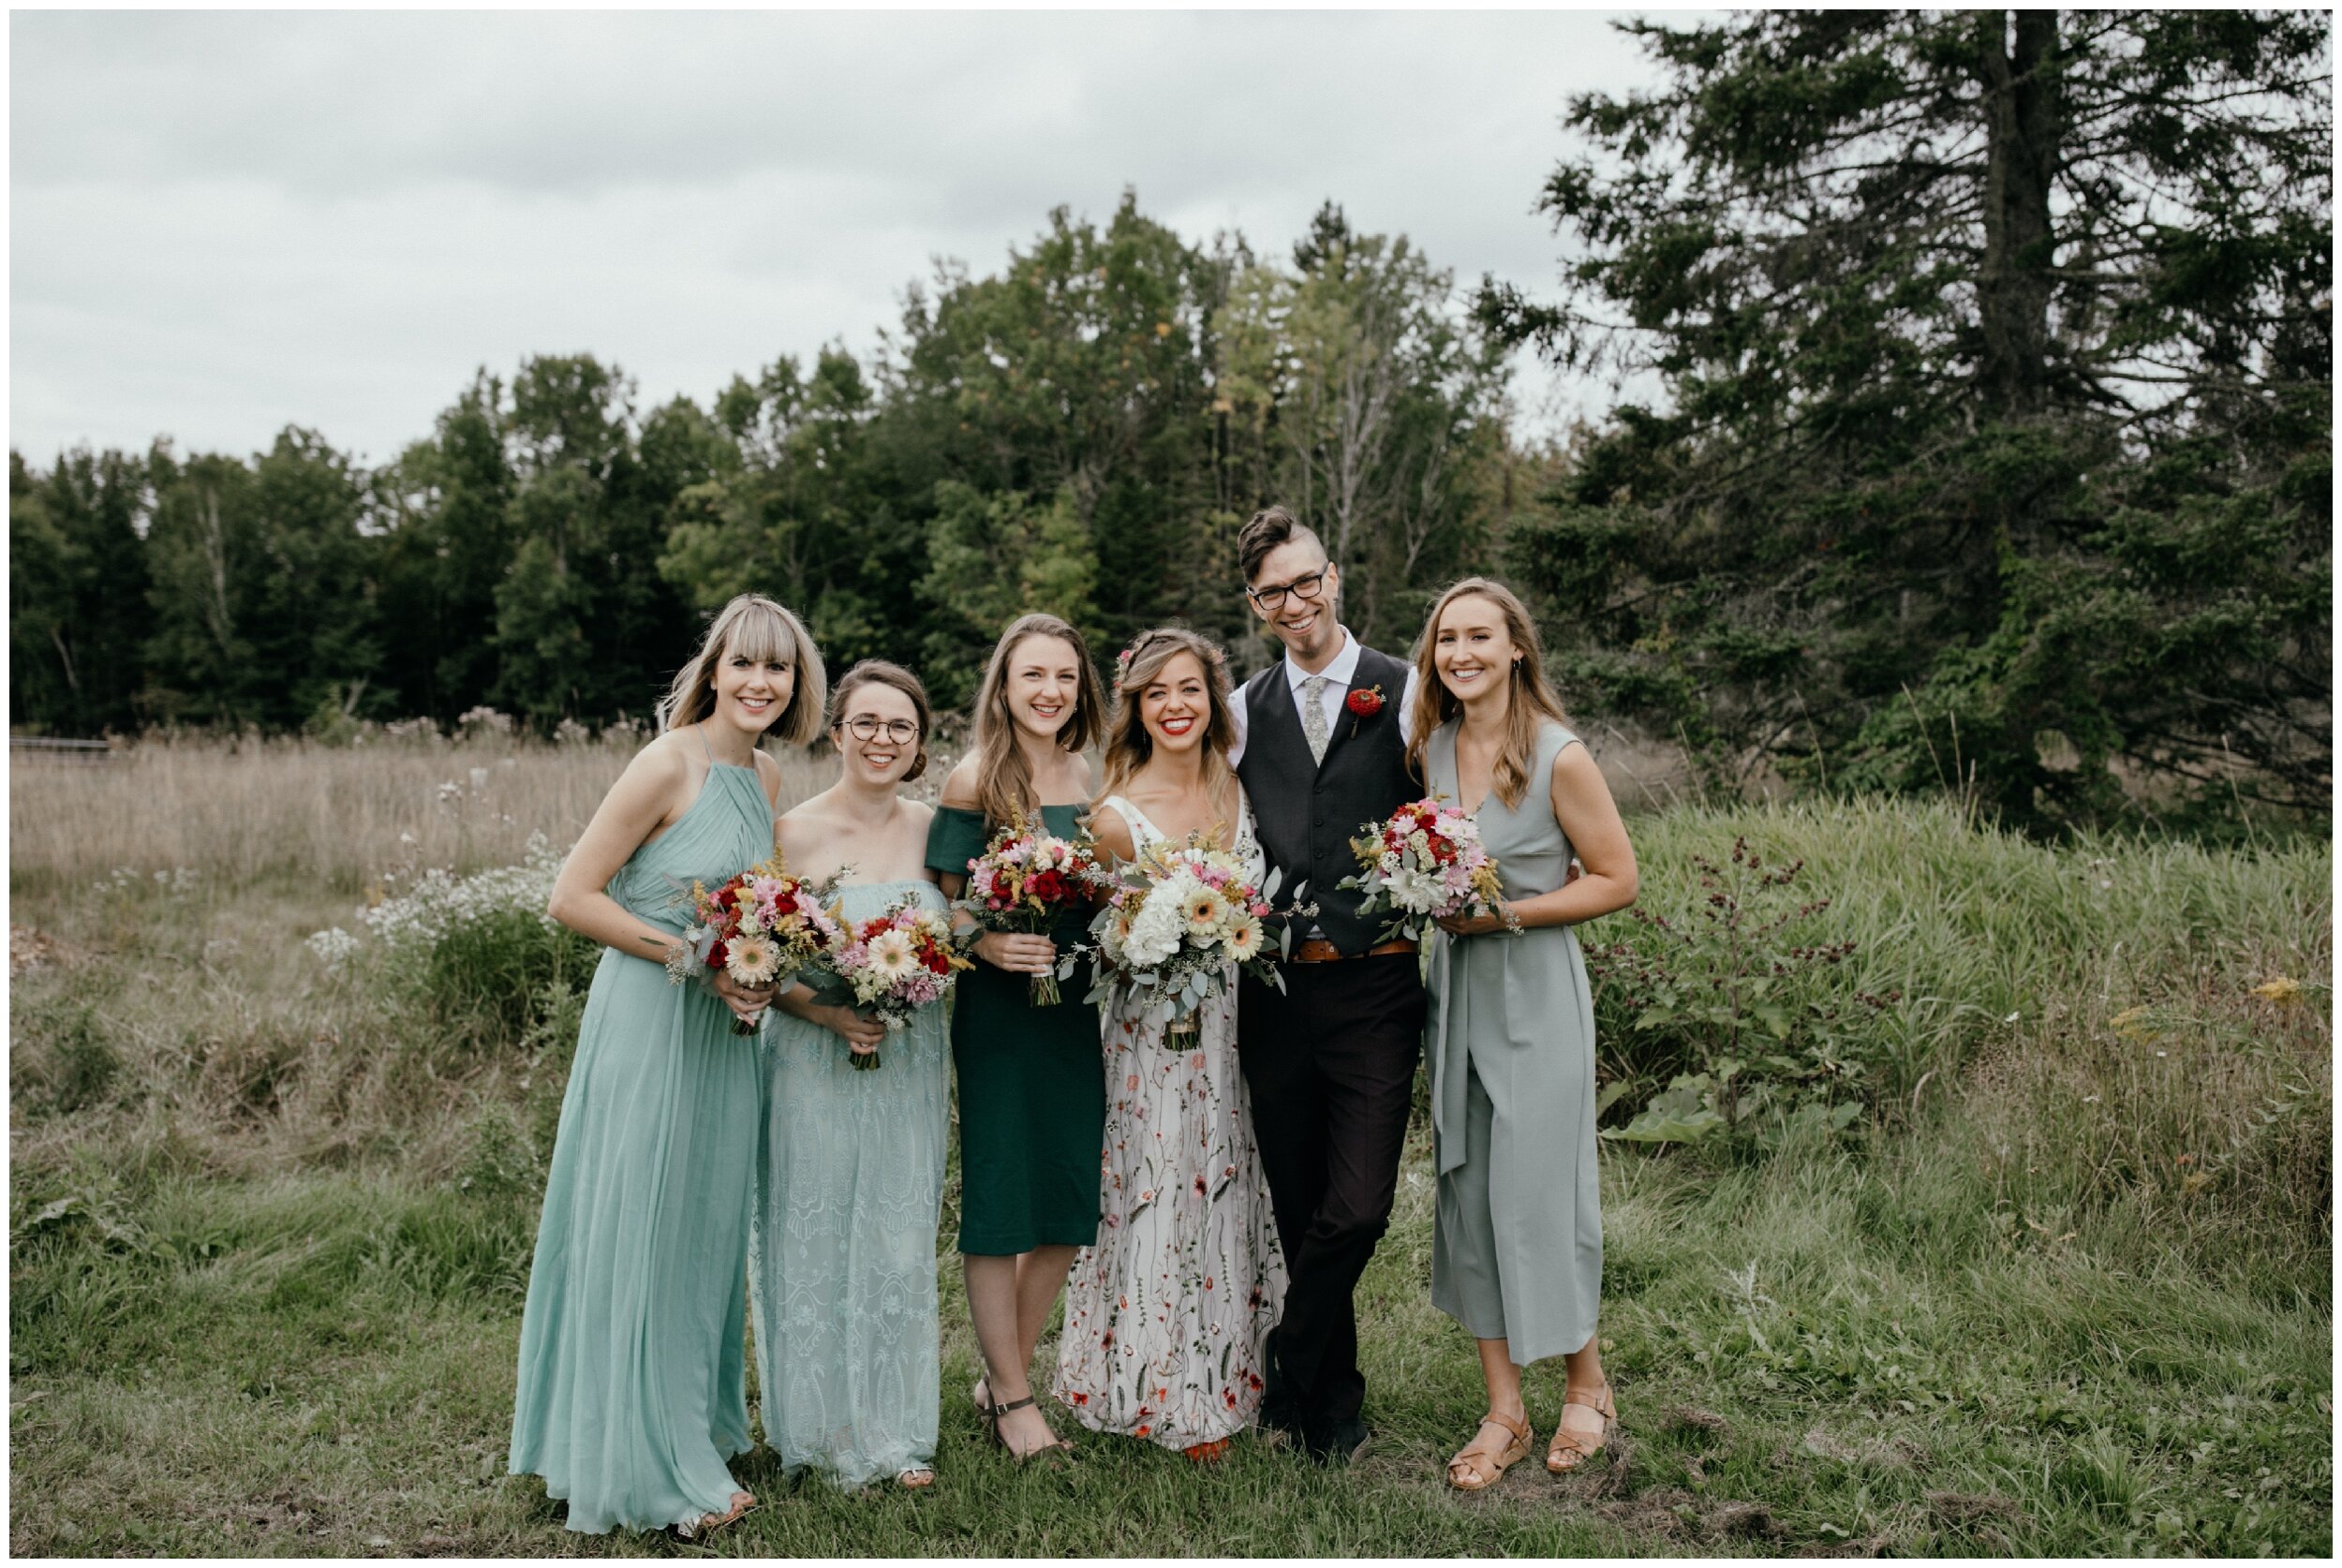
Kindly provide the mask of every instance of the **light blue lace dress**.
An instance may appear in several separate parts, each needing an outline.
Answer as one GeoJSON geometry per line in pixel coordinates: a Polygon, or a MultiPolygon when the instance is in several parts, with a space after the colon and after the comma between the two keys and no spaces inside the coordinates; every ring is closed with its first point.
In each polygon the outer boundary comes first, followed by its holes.
{"type": "MultiPolygon", "coordinates": [[[[768,1015],[750,1272],[766,1441],[791,1473],[809,1468],[848,1487],[932,1465],[939,1429],[939,1339],[936,1242],[946,1152],[949,1070],[944,1004],[922,1008],[908,1029],[886,1036],[876,1070],[855,1071],[839,1035],[775,1009],[768,1015]]],[[[849,885],[840,891],[846,918],[867,920],[908,895],[941,913],[948,905],[932,883],[909,880],[849,885]]]]}

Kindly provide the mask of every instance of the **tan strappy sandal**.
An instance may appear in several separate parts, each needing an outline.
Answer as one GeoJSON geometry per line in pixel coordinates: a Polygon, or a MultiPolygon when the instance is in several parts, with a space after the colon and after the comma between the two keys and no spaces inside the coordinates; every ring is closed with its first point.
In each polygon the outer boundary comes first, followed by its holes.
{"type": "Polygon", "coordinates": [[[1550,1473],[1564,1476],[1580,1468],[1607,1445],[1616,1425],[1617,1417],[1610,1388],[1607,1383],[1590,1394],[1572,1391],[1565,1396],[1563,1413],[1547,1455],[1546,1465],[1550,1473]],[[1599,1425],[1590,1441],[1566,1426],[1572,1406],[1589,1408],[1599,1415],[1599,1425]]]}
{"type": "Polygon", "coordinates": [[[742,1490],[732,1493],[730,1511],[719,1515],[710,1513],[694,1521],[676,1525],[673,1530],[679,1539],[689,1542],[703,1541],[713,1532],[735,1522],[757,1506],[757,1501],[751,1493],[742,1490]]]}
{"type": "Polygon", "coordinates": [[[1501,1452],[1493,1455],[1477,1446],[1480,1433],[1475,1431],[1475,1440],[1449,1460],[1447,1468],[1447,1483],[1458,1491],[1475,1492],[1494,1486],[1513,1464],[1527,1457],[1534,1443],[1534,1432],[1525,1420],[1518,1422],[1492,1410],[1482,1417],[1481,1432],[1492,1426],[1508,1434],[1509,1440],[1501,1452]]]}

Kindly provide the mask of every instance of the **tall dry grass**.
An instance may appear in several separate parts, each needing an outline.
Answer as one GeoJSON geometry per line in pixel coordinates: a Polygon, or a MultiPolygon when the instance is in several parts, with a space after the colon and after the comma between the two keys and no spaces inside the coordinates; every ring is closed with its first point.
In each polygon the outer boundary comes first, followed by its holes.
{"type": "MultiPolygon", "coordinates": [[[[242,886],[288,881],[322,884],[343,895],[359,892],[388,871],[441,865],[461,872],[518,862],[530,835],[541,832],[559,847],[573,842],[638,746],[594,741],[554,746],[479,735],[458,740],[408,738],[334,747],[301,739],[163,738],[132,744],[103,763],[15,757],[9,785],[11,873],[21,890],[104,878],[119,866],[140,871],[187,869],[209,880],[242,886]]],[[[794,749],[772,752],[787,776],[783,806],[826,786],[836,764],[794,749]]]]}

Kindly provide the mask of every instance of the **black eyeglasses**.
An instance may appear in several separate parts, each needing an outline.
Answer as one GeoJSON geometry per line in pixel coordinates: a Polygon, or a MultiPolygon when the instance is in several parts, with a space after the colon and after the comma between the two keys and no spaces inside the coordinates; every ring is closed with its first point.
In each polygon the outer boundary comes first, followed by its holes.
{"type": "Polygon", "coordinates": [[[1313,601],[1320,597],[1329,567],[1303,575],[1284,584],[1248,590],[1249,595],[1263,611],[1272,614],[1282,608],[1288,592],[1307,601],[1313,601]]]}
{"type": "Polygon", "coordinates": [[[866,714],[855,716],[843,721],[843,728],[857,740],[867,742],[876,739],[882,729],[888,739],[897,744],[908,744],[918,738],[919,727],[915,721],[899,718],[882,721],[874,716],[866,714]]]}

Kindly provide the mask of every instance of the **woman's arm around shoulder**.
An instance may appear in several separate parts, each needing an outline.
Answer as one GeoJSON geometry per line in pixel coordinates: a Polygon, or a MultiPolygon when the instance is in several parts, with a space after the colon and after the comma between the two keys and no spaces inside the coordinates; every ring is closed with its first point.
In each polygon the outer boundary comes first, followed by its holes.
{"type": "Polygon", "coordinates": [[[1114,864],[1126,864],[1137,858],[1134,831],[1115,806],[1102,802],[1090,808],[1089,820],[1091,836],[1098,845],[1108,852],[1114,864]]]}

